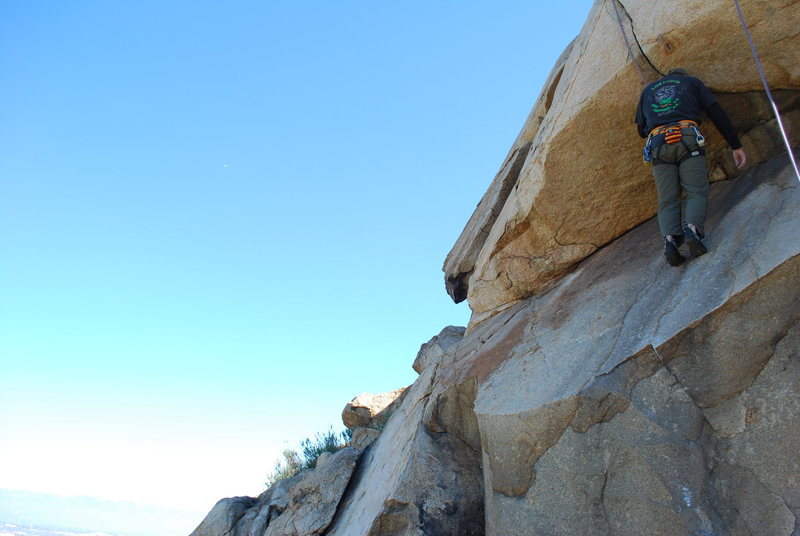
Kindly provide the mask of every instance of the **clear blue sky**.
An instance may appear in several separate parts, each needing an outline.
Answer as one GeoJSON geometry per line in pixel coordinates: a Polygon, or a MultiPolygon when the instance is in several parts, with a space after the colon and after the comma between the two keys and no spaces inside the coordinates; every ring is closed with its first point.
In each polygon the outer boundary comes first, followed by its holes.
{"type": "Polygon", "coordinates": [[[0,1],[0,441],[0,487],[135,500],[206,511],[221,496],[258,493],[281,448],[340,423],[344,404],[357,393],[389,391],[414,381],[411,364],[420,345],[448,324],[466,325],[467,305],[454,305],[444,291],[441,264],[508,151],[558,55],[580,29],[592,4],[590,0],[470,2],[69,1],[0,1]]]}

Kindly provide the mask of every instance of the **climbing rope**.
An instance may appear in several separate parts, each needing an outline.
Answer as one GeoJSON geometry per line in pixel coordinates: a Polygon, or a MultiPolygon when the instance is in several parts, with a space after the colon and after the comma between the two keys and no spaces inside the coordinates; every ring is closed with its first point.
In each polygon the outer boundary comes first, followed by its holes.
{"type": "Polygon", "coordinates": [[[737,10],[740,20],[754,57],[758,72],[770,103],[772,107],[785,144],[787,148],[788,154],[794,169],[795,174],[800,182],[800,172],[787,134],[783,124],[779,110],[774,100],[770,90],[753,40],[747,26],[738,0],[733,0],[737,10]]]}
{"type": "Polygon", "coordinates": [[[624,26],[618,9],[616,0],[611,0],[616,16],[617,21],[625,43],[628,53],[628,55],[631,61],[636,68],[642,82],[642,85],[646,85],[647,81],[645,75],[633,54],[630,43],[624,29],[624,26]]]}

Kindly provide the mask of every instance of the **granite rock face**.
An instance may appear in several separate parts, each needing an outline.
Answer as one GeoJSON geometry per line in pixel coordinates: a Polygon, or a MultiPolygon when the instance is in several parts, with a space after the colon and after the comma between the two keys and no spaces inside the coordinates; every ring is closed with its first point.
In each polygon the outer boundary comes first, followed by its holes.
{"type": "Polygon", "coordinates": [[[257,498],[243,497],[230,498],[219,501],[191,536],[308,536],[323,534],[330,523],[352,475],[360,452],[354,447],[347,447],[318,460],[316,470],[302,472],[296,476],[277,482],[257,498]]]}
{"type": "Polygon", "coordinates": [[[356,536],[420,535],[439,536],[452,535],[477,536],[483,534],[483,491],[480,454],[477,447],[442,429],[430,426],[429,417],[435,409],[434,387],[444,365],[442,349],[451,349],[461,337],[457,335],[459,331],[448,327],[422,347],[417,359],[429,364],[410,388],[404,399],[377,439],[365,452],[335,520],[326,534],[333,536],[356,536]]]}
{"type": "Polygon", "coordinates": [[[196,529],[192,532],[191,536],[221,536],[231,534],[235,526],[248,510],[254,507],[258,503],[256,499],[249,497],[233,497],[219,500],[209,513],[196,529]]]}
{"type": "Polygon", "coordinates": [[[797,338],[800,318],[800,235],[794,230],[800,222],[800,192],[784,157],[768,162],[735,181],[713,185],[709,226],[709,253],[676,269],[667,265],[652,238],[658,224],[652,219],[589,258],[545,294],[524,301],[477,326],[457,347],[450,377],[441,377],[438,388],[477,380],[474,408],[480,436],[486,494],[486,533],[495,535],[738,534],[793,535],[800,510],[800,465],[795,446],[800,428],[797,338]]]}
{"type": "MultiPolygon", "coordinates": [[[[551,288],[574,265],[614,239],[652,217],[656,212],[655,193],[649,167],[641,163],[641,144],[632,121],[643,79],[650,82],[674,67],[682,67],[702,79],[718,96],[739,130],[751,163],[782,151],[782,143],[760,85],[749,48],[732,3],[721,0],[702,2],[679,0],[658,4],[642,0],[596,2],[581,33],[560,58],[503,166],[444,263],[446,288],[456,302],[467,298],[474,313],[471,326],[523,299],[551,288]],[[625,31],[635,63],[631,61],[621,31],[625,31]]],[[[744,11],[773,90],[780,90],[785,122],[795,140],[800,131],[800,111],[798,107],[800,36],[793,21],[800,20],[800,4],[793,1],[744,3],[744,11]]],[[[710,124],[704,130],[712,179],[717,180],[736,174],[724,141],[710,124]]]]}
{"type": "Polygon", "coordinates": [[[658,224],[653,218],[589,257],[544,293],[521,301],[470,329],[448,327],[422,347],[416,361],[420,373],[378,435],[361,450],[350,447],[319,461],[317,468],[271,488],[257,499],[237,498],[220,501],[192,536],[254,536],[321,534],[342,536],[547,535],[671,535],[797,536],[800,516],[800,462],[796,447],[800,431],[800,223],[800,186],[784,155],[756,166],[736,180],[712,184],[707,228],[709,252],[676,268],[667,265],[654,235],[658,224]]]}
{"type": "MultiPolygon", "coordinates": [[[[387,396],[358,396],[345,409],[342,420],[354,430],[353,446],[320,459],[316,469],[275,485],[257,498],[231,498],[219,502],[191,536],[257,536],[319,534],[334,536],[628,536],[800,536],[800,222],[800,183],[793,173],[759,83],[732,3],[717,0],[660,2],[597,0],[582,32],[563,54],[497,176],[445,262],[447,290],[456,301],[467,298],[474,313],[468,329],[449,326],[422,346],[412,366],[420,375],[411,386],[387,396]],[[683,67],[710,85],[740,131],[751,168],[734,173],[728,150],[713,128],[707,129],[707,154],[713,182],[706,225],[708,253],[674,268],[665,263],[655,215],[656,199],[649,168],[643,165],[632,119],[641,83],[673,67],[683,67]],[[632,46],[630,62],[618,21],[632,46]]],[[[743,6],[793,141],[800,133],[799,1],[751,1],[743,6]]]]}
{"type": "Polygon", "coordinates": [[[447,349],[459,342],[463,337],[466,331],[464,327],[450,326],[446,326],[439,334],[423,345],[418,353],[412,366],[417,373],[422,373],[424,369],[434,366],[438,366],[447,349]]]}
{"type": "Polygon", "coordinates": [[[332,454],[324,463],[318,463],[317,468],[291,487],[288,494],[288,503],[284,512],[268,524],[263,536],[302,536],[323,534],[332,521],[346,487],[352,475],[360,452],[352,447],[346,447],[332,454]]]}
{"type": "Polygon", "coordinates": [[[304,475],[303,474],[279,481],[259,496],[256,503],[245,512],[234,526],[230,536],[262,536],[268,524],[282,513],[288,505],[289,491],[304,475]]]}

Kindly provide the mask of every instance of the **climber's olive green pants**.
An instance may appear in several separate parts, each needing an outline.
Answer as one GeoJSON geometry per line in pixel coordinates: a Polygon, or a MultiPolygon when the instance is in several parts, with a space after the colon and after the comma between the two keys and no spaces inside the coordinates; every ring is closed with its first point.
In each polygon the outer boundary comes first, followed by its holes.
{"type": "Polygon", "coordinates": [[[700,150],[693,129],[682,129],[683,141],[671,144],[664,143],[653,150],[654,164],[652,169],[658,193],[658,218],[661,234],[679,236],[683,234],[681,221],[694,224],[702,236],[706,216],[708,185],[706,157],[702,155],[689,157],[679,162],[687,153],[700,150]],[[685,216],[681,219],[681,191],[685,192],[685,216]]]}

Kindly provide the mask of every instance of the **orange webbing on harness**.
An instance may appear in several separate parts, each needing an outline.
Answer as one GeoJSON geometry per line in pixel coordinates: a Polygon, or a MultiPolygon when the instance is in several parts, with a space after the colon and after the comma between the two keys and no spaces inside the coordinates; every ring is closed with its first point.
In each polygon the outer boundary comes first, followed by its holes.
{"type": "MultiPolygon", "coordinates": [[[[660,126],[653,129],[649,134],[649,136],[654,136],[676,130],[678,131],[677,139],[680,139],[680,129],[684,128],[688,128],[697,127],[698,123],[694,121],[690,120],[683,120],[676,123],[660,126]]],[[[666,137],[668,143],[673,143],[668,141],[669,137],[669,133],[666,137]]]]}

